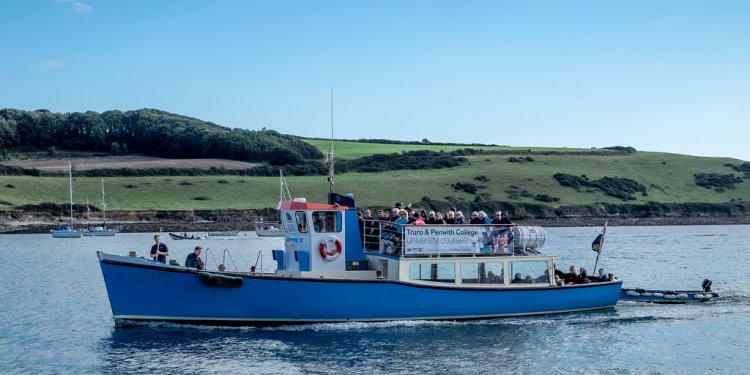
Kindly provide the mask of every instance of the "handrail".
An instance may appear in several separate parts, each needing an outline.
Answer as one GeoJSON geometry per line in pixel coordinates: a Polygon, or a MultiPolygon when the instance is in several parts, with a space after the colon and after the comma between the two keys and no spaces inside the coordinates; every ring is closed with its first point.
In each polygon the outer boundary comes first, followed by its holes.
{"type": "Polygon", "coordinates": [[[223,258],[222,263],[223,264],[226,266],[226,261],[225,263],[226,257],[226,255],[229,254],[230,259],[232,262],[235,269],[235,272],[239,272],[239,271],[231,255],[231,253],[229,253],[229,249],[225,249],[223,254],[223,258]]]}
{"type": "Polygon", "coordinates": [[[261,276],[263,273],[262,255],[262,251],[259,251],[257,256],[256,259],[255,263],[251,268],[251,273],[256,273],[258,261],[260,260],[261,265],[260,272],[261,276]]]}
{"type": "MultiPolygon", "coordinates": [[[[218,262],[216,262],[216,260],[213,254],[210,249],[211,248],[206,248],[206,258],[208,261],[208,256],[210,255],[216,265],[218,266],[218,262]]],[[[206,261],[206,266],[208,265],[206,261]]]]}

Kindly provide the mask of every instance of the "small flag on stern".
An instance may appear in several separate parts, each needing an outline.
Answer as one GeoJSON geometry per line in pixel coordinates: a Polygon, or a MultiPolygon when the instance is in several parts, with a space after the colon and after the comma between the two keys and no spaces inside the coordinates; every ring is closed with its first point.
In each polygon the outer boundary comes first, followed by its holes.
{"type": "Polygon", "coordinates": [[[592,243],[592,250],[598,253],[599,253],[603,244],[604,236],[606,232],[607,224],[606,222],[601,232],[595,239],[592,243]]]}

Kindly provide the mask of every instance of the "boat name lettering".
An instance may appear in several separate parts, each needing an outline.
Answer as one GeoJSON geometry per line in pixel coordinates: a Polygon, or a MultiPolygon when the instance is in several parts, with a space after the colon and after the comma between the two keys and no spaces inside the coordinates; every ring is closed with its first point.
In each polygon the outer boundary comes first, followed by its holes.
{"type": "Polygon", "coordinates": [[[140,281],[159,281],[159,277],[154,275],[153,276],[143,275],[134,274],[126,272],[124,272],[123,275],[124,278],[129,280],[140,281]]]}

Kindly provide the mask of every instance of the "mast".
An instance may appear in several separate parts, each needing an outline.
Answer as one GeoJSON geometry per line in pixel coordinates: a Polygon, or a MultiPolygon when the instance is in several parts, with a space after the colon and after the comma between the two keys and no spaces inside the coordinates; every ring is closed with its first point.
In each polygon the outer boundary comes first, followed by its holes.
{"type": "Polygon", "coordinates": [[[72,165],[70,161],[69,163],[69,184],[70,204],[70,223],[72,226],[73,218],[73,198],[72,177],[72,165]]]}
{"type": "Polygon", "coordinates": [[[333,192],[333,188],[334,182],[333,178],[334,174],[334,164],[333,145],[334,141],[333,134],[333,90],[331,86],[331,116],[330,114],[331,120],[331,145],[329,149],[327,158],[328,166],[328,176],[329,194],[333,192]]]}
{"type": "Polygon", "coordinates": [[[103,214],[102,219],[105,223],[106,221],[106,208],[105,195],[104,190],[103,179],[101,179],[101,183],[102,199],[102,210],[103,214]]]}
{"type": "Polygon", "coordinates": [[[281,168],[279,169],[280,179],[280,196],[278,205],[277,209],[280,209],[281,205],[282,202],[284,197],[283,192],[284,183],[283,182],[283,172],[281,168]]]}

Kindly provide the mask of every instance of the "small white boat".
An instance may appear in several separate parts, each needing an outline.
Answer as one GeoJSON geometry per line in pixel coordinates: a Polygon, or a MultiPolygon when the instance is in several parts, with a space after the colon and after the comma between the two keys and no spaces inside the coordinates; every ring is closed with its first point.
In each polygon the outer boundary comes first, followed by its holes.
{"type": "Polygon", "coordinates": [[[256,235],[260,237],[284,237],[285,233],[285,232],[282,228],[278,228],[270,227],[272,228],[264,229],[260,229],[256,230],[256,235]]]}

